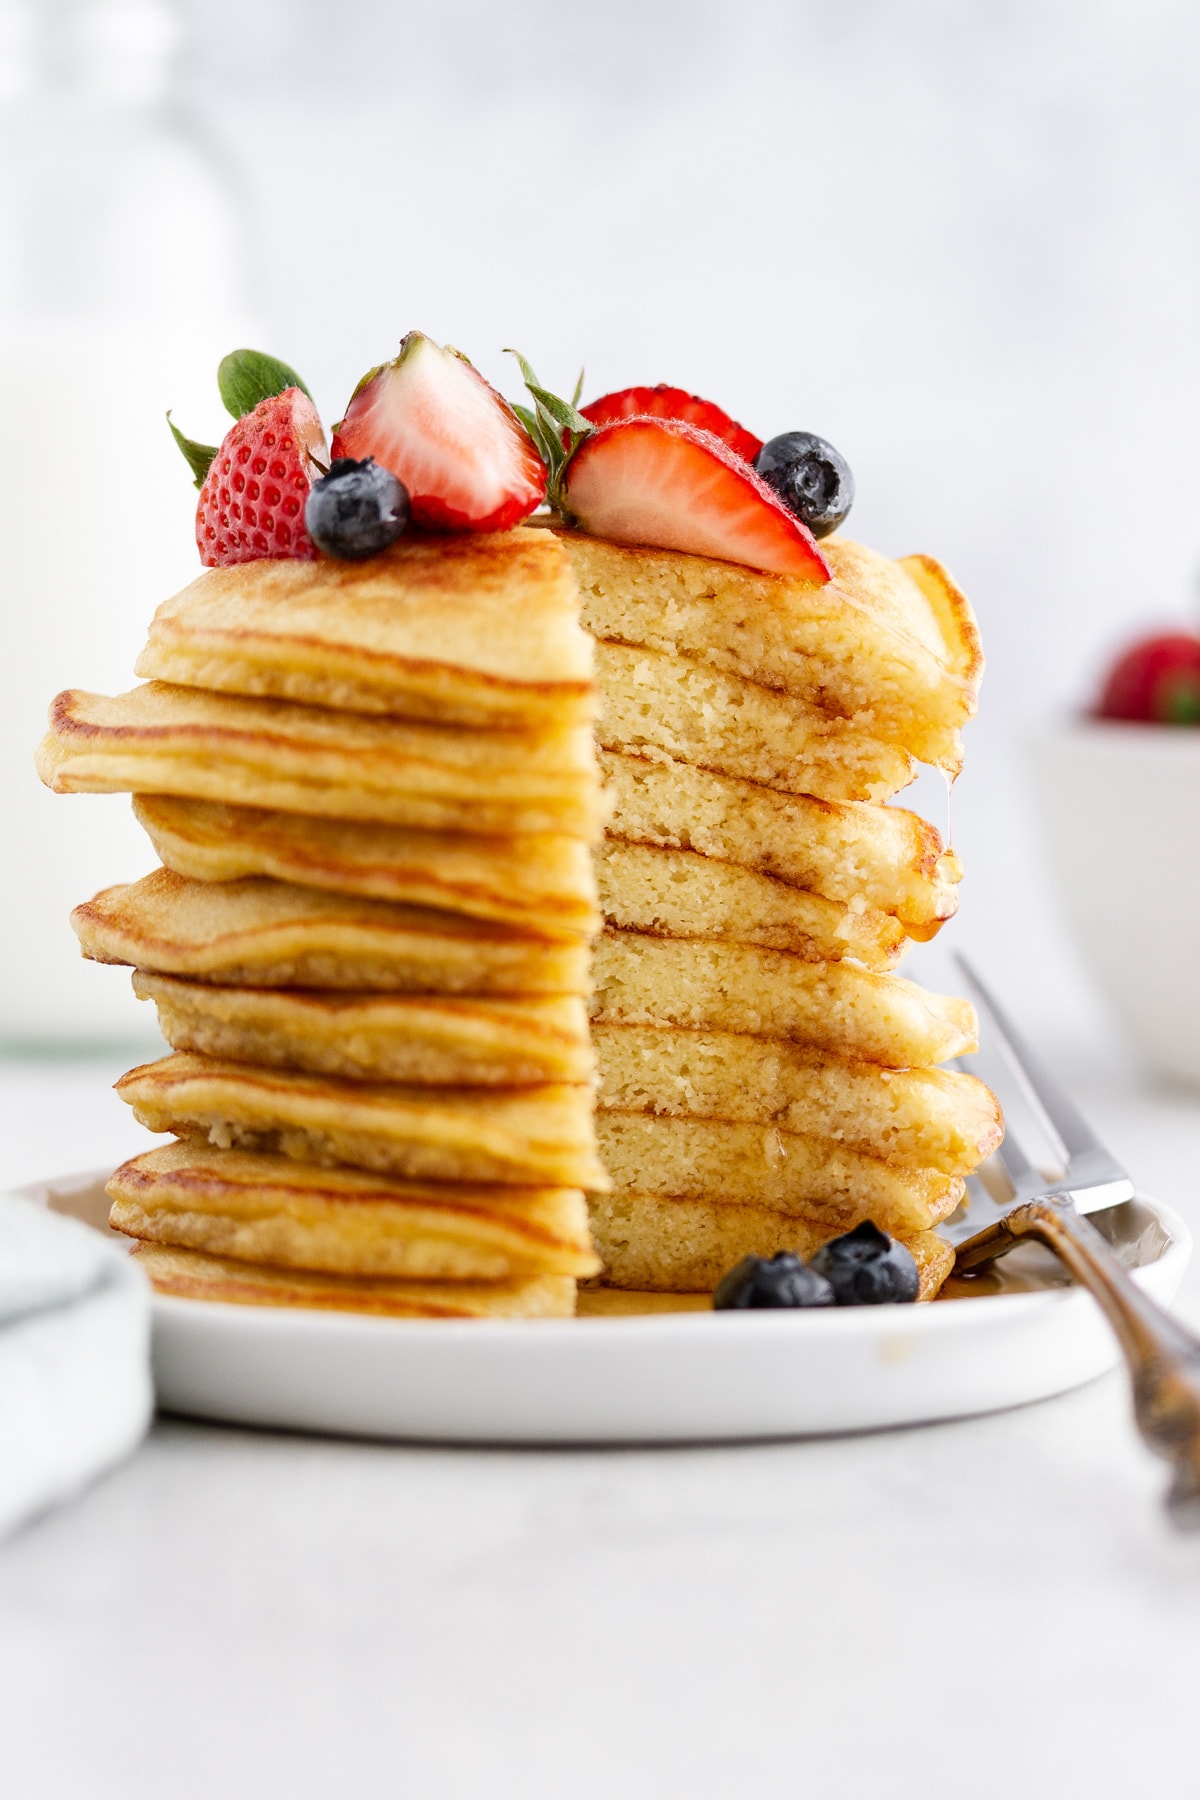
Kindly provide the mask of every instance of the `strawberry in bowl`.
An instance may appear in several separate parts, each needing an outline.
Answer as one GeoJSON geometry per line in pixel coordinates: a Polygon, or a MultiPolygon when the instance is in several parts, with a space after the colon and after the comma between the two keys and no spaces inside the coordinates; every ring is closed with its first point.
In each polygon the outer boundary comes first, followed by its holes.
{"type": "Polygon", "coordinates": [[[1169,632],[1138,640],[1119,657],[1109,670],[1093,715],[1101,719],[1160,725],[1192,725],[1200,723],[1200,637],[1184,632],[1169,632]]]}
{"type": "Polygon", "coordinates": [[[1072,934],[1095,981],[1146,1066],[1173,1081],[1200,1085],[1200,832],[1200,732],[1186,728],[1200,725],[1200,637],[1184,629],[1143,636],[1112,660],[1089,711],[1044,738],[1038,748],[1035,789],[1048,856],[1072,934]]]}

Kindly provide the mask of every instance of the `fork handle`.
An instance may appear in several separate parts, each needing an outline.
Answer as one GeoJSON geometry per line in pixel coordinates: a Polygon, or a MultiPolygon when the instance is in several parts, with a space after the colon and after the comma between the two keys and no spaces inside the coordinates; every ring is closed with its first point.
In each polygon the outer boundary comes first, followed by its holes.
{"type": "Polygon", "coordinates": [[[1051,1248],[1102,1308],[1119,1341],[1131,1375],[1136,1423],[1147,1446],[1173,1464],[1174,1479],[1166,1500],[1172,1520],[1181,1527],[1200,1529],[1200,1339],[1172,1318],[1139,1288],[1101,1235],[1067,1196],[1035,1198],[1018,1206],[960,1250],[957,1267],[964,1271],[992,1259],[1019,1238],[1036,1238],[1051,1248]]]}

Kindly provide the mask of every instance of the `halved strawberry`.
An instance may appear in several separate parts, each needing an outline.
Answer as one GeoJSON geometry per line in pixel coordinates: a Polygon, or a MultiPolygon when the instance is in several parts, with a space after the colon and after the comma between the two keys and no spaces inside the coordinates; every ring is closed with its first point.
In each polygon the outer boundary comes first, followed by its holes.
{"type": "Polygon", "coordinates": [[[359,384],[333,439],[333,457],[374,458],[402,482],[410,494],[412,523],[433,530],[504,530],[516,524],[544,500],[547,471],[529,436],[511,408],[462,355],[415,331],[407,334],[394,361],[370,372],[359,384]]]}
{"type": "Polygon", "coordinates": [[[762,442],[713,403],[666,384],[651,387],[631,387],[602,397],[580,408],[582,415],[597,426],[632,416],[647,416],[680,420],[712,433],[747,461],[752,463],[763,446],[762,442]]]}
{"type": "Polygon", "coordinates": [[[317,552],[305,528],[305,506],[312,483],[328,459],[323,428],[311,399],[298,387],[290,387],[263,400],[232,426],[211,461],[202,485],[196,516],[196,536],[202,564],[213,567],[260,559],[315,559],[317,552]]]}
{"type": "Polygon", "coordinates": [[[810,532],[740,456],[713,434],[681,421],[636,416],[599,427],[581,443],[566,467],[562,490],[565,507],[585,531],[620,542],[672,549],[718,558],[774,573],[803,576],[816,586],[829,581],[830,571],[810,532]]]}

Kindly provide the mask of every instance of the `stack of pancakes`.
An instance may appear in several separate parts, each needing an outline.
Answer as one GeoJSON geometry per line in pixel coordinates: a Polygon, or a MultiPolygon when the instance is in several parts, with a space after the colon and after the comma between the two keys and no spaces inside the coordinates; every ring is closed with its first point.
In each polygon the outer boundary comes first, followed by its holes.
{"type": "Polygon", "coordinates": [[[365,563],[262,562],[209,571],[158,611],[136,671],[147,683],[115,699],[72,691],[57,698],[38,762],[43,779],[58,792],[128,792],[164,866],[136,884],[107,890],[72,915],[86,956],[133,965],[136,993],[154,1003],[172,1055],[125,1075],[117,1089],[146,1126],[175,1140],[127,1163],[112,1179],[113,1225],[133,1236],[154,1283],[168,1292],[258,1302],[438,1316],[570,1314],[578,1278],[596,1272],[583,1190],[605,1187],[594,1138],[594,1060],[585,1017],[590,939],[599,921],[590,853],[601,823],[591,642],[579,625],[577,589],[566,552],[549,532],[522,532],[403,543],[365,563]]]}
{"type": "Polygon", "coordinates": [[[976,1079],[934,1066],[975,1047],[975,1019],[967,1002],[931,995],[891,972],[910,939],[929,939],[955,910],[959,863],[928,823],[886,802],[912,779],[918,759],[958,772],[963,722],[973,713],[982,660],[970,607],[934,561],[915,557],[898,564],[836,537],[823,544],[834,578],[823,588],[673,551],[634,550],[570,532],[563,535],[583,593],[583,621],[597,638],[601,761],[613,813],[597,862],[605,928],[594,959],[593,1035],[600,1071],[599,1145],[613,1190],[591,1198],[592,1234],[614,1287],[681,1292],[707,1290],[745,1254],[805,1253],[867,1218],[911,1247],[930,1295],[949,1271],[952,1256],[933,1230],[960,1202],[964,1177],[1000,1140],[996,1100],[976,1079]]]}

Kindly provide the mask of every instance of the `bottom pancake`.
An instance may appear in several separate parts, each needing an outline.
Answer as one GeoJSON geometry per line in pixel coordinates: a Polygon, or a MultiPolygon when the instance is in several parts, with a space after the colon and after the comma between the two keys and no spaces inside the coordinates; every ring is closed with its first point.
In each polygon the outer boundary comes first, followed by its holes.
{"type": "Polygon", "coordinates": [[[132,1252],[157,1292],[173,1297],[258,1306],[348,1312],[380,1316],[452,1319],[499,1317],[520,1318],[569,1317],[574,1313],[575,1283],[570,1277],[546,1275],[500,1283],[426,1282],[354,1278],[279,1269],[243,1263],[190,1250],[143,1243],[132,1252]]]}
{"type": "MultiPolygon", "coordinates": [[[[770,1256],[785,1250],[806,1258],[839,1232],[840,1226],[803,1217],[787,1216],[762,1207],[628,1192],[588,1198],[593,1241],[606,1269],[601,1281],[614,1288],[666,1292],[711,1293],[722,1276],[747,1255],[770,1256]]],[[[921,1300],[931,1300],[953,1269],[954,1251],[935,1232],[904,1233],[902,1238],[918,1264],[921,1300]]]]}
{"type": "Polygon", "coordinates": [[[590,1247],[585,1201],[580,1190],[402,1182],[343,1168],[325,1169],[281,1159],[178,1142],[151,1150],[121,1166],[106,1185],[113,1206],[109,1224],[130,1236],[252,1263],[344,1275],[411,1280],[506,1281],[542,1274],[593,1275],[600,1266],[590,1247]]]}

